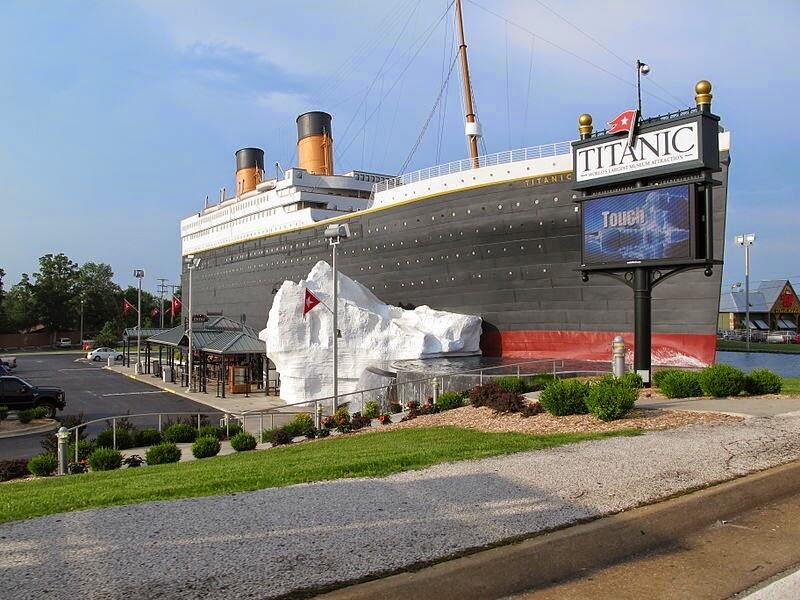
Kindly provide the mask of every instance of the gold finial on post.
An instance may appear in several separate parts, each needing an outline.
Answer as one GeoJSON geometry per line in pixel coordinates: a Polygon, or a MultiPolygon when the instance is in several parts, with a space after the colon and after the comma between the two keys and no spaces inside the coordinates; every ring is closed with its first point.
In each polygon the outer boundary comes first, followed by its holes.
{"type": "Polygon", "coordinates": [[[712,95],[711,91],[712,89],[712,84],[706,80],[699,80],[695,86],[695,93],[696,91],[695,99],[697,107],[702,110],[710,110],[712,95]]]}
{"type": "Polygon", "coordinates": [[[592,134],[593,129],[592,122],[592,115],[585,113],[580,115],[578,121],[579,125],[578,130],[580,134],[580,139],[588,139],[592,134]]]}

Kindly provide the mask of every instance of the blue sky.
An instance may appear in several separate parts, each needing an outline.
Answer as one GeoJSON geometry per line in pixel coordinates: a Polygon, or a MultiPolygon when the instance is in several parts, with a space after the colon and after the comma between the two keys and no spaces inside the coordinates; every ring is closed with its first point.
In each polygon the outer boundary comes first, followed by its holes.
{"type": "MultiPolygon", "coordinates": [[[[64,252],[75,260],[110,262],[121,285],[132,283],[132,268],[145,267],[152,290],[157,276],[176,279],[179,271],[179,219],[199,209],[207,195],[215,199],[220,187],[232,188],[235,149],[252,145],[266,149],[266,165],[294,163],[295,116],[308,109],[332,112],[338,172],[358,168],[393,173],[405,162],[433,106],[450,60],[452,26],[448,17],[436,24],[447,4],[446,0],[240,2],[174,1],[12,1],[0,2],[0,74],[0,264],[8,273],[9,286],[36,267],[36,258],[47,252],[64,252]]],[[[669,2],[556,2],[552,0],[463,0],[475,97],[488,152],[574,139],[577,114],[590,111],[598,125],[634,103],[632,62],[639,56],[652,65],[652,77],[645,80],[644,113],[652,115],[692,103],[694,81],[705,77],[714,83],[714,110],[733,135],[725,282],[741,281],[742,252],[730,243],[735,232],[754,231],[759,238],[753,252],[754,278],[800,277],[797,260],[800,211],[795,206],[796,101],[800,86],[794,26],[800,16],[797,2],[669,2]]],[[[409,171],[466,156],[457,72],[445,94],[447,111],[437,111],[409,164],[409,171]]]]}

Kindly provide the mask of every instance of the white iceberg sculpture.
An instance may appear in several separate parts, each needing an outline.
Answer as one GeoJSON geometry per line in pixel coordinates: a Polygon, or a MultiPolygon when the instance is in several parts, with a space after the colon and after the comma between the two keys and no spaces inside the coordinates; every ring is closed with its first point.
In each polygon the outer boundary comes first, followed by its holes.
{"type": "MultiPolygon", "coordinates": [[[[339,285],[338,326],[341,333],[338,352],[339,394],[356,391],[360,377],[367,368],[381,365],[385,366],[396,360],[441,356],[468,355],[479,353],[481,317],[438,311],[425,305],[409,310],[384,304],[364,286],[346,276],[340,271],[338,275],[339,285]]],[[[267,355],[274,363],[281,379],[281,397],[289,403],[331,396],[333,388],[332,317],[332,269],[326,262],[320,260],[311,270],[307,279],[299,282],[285,281],[278,290],[269,313],[266,327],[258,336],[266,343],[267,355]],[[312,292],[321,302],[303,317],[305,289],[312,292]]]]}

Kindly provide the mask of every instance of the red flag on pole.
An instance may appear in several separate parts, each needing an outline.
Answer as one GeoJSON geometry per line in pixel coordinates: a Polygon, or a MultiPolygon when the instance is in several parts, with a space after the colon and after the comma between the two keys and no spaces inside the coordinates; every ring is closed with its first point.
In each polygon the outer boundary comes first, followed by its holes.
{"type": "Polygon", "coordinates": [[[158,307],[154,307],[151,311],[151,316],[154,317],[158,316],[160,313],[160,311],[158,307]]]}
{"type": "Polygon", "coordinates": [[[608,134],[612,134],[620,132],[631,132],[636,123],[637,112],[634,108],[621,113],[611,121],[608,122],[609,128],[607,132],[608,134]]]}
{"type": "Polygon", "coordinates": [[[181,310],[182,306],[182,303],[180,299],[174,295],[173,295],[171,303],[171,315],[173,319],[177,312],[181,310]]]}
{"type": "Polygon", "coordinates": [[[123,315],[127,315],[131,310],[135,310],[135,307],[126,299],[124,299],[123,304],[123,315]]]}
{"type": "Polygon", "coordinates": [[[310,291],[307,288],[305,291],[303,311],[303,317],[311,310],[320,303],[320,300],[310,291]]]}

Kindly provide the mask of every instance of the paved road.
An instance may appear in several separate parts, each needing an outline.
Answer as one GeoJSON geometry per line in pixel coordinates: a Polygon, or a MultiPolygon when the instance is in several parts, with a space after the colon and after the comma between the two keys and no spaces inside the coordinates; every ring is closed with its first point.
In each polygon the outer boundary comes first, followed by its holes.
{"type": "MultiPolygon", "coordinates": [[[[33,384],[44,385],[58,385],[66,391],[67,407],[58,416],[83,412],[85,421],[117,415],[167,411],[172,412],[199,412],[207,414],[211,411],[208,407],[102,368],[102,364],[88,362],[74,354],[18,355],[18,367],[15,374],[33,384]]],[[[43,435],[0,439],[0,459],[11,458],[25,458],[40,452],[40,441],[43,435]]],[[[156,425],[157,418],[135,421],[138,426],[156,425]]],[[[89,427],[90,435],[106,427],[102,422],[89,427]]]]}

